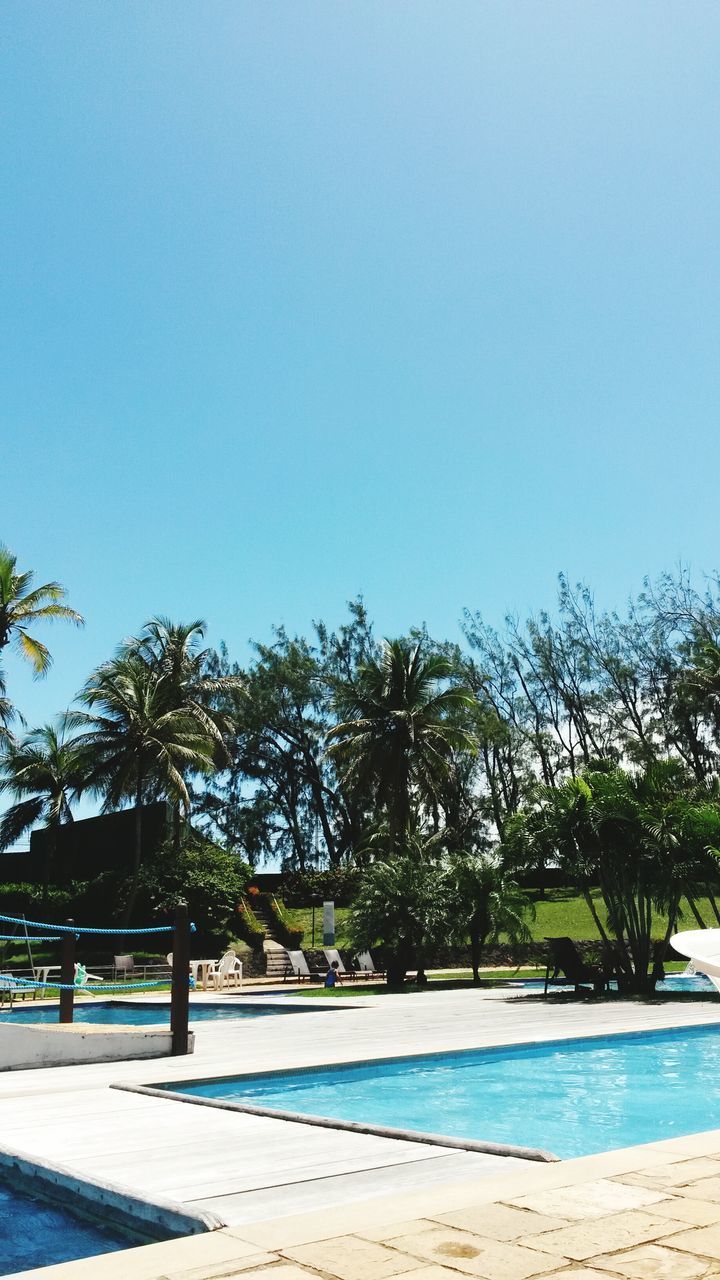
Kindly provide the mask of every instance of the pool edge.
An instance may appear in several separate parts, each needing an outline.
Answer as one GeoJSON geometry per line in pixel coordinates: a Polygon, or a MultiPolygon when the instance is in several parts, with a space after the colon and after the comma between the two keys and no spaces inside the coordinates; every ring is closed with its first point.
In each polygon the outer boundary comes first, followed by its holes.
{"type": "Polygon", "coordinates": [[[129,1083],[112,1083],[109,1088],[182,1103],[210,1107],[216,1109],[316,1127],[339,1130],[420,1144],[467,1151],[476,1153],[543,1163],[560,1162],[560,1157],[546,1150],[456,1137],[354,1121],[319,1116],[185,1094],[167,1089],[129,1083]]]}
{"type": "Polygon", "coordinates": [[[69,1196],[76,1200],[75,1207],[102,1218],[109,1223],[152,1240],[183,1237],[215,1231],[226,1225],[223,1219],[210,1211],[197,1210],[187,1205],[164,1198],[147,1196],[140,1191],[127,1189],[100,1178],[85,1178],[66,1167],[28,1153],[0,1145],[0,1175],[18,1174],[23,1185],[20,1189],[32,1192],[34,1187],[43,1198],[66,1204],[69,1196]]]}

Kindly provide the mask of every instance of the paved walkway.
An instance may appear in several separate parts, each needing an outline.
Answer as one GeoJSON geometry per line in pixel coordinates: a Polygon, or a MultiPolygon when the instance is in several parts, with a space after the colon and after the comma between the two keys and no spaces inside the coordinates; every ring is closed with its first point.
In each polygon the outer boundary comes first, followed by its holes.
{"type": "Polygon", "coordinates": [[[526,1165],[496,1179],[483,1179],[377,1200],[237,1228],[21,1274],[23,1280],[214,1280],[239,1276],[243,1280],[405,1280],[532,1280],[553,1277],[563,1280],[707,1280],[720,1277],[720,1131],[551,1165],[526,1165]]]}
{"type": "Polygon", "coordinates": [[[35,1280],[194,1278],[263,1274],[263,1280],[308,1280],[321,1274],[337,1280],[373,1280],[408,1273],[408,1280],[458,1280],[458,1272],[498,1280],[563,1273],[570,1280],[602,1275],[695,1277],[720,1273],[720,1133],[548,1166],[215,1110],[109,1089],[111,1081],[155,1083],[262,1070],[666,1026],[720,1022],[718,1004],[543,1004],[496,992],[464,991],[332,1001],[326,1011],[314,1000],[306,1012],[234,1023],[198,1023],[196,1054],[189,1058],[0,1074],[0,1136],[2,1145],[137,1192],[215,1211],[228,1229],[132,1252],[132,1270],[126,1254],[46,1270],[35,1280]],[[673,1262],[675,1271],[614,1269],[602,1258],[633,1265],[624,1255],[650,1245],[661,1253],[642,1254],[642,1266],[673,1262]],[[663,1183],[653,1171],[668,1163],[677,1166],[663,1183]],[[566,1189],[592,1183],[585,1197],[566,1189]]]}

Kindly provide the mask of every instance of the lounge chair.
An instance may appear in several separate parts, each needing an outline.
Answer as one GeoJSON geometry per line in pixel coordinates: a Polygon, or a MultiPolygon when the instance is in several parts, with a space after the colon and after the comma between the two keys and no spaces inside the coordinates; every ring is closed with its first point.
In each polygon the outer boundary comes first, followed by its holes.
{"type": "Polygon", "coordinates": [[[344,962],[338,949],[331,948],[323,948],[323,954],[326,959],[328,968],[336,964],[338,973],[343,977],[353,979],[358,976],[355,967],[348,968],[344,962]]]}
{"type": "Polygon", "coordinates": [[[236,953],[233,949],[229,949],[223,955],[218,962],[208,968],[205,978],[205,989],[221,990],[227,988],[242,989],[242,979],[243,973],[242,964],[238,959],[236,953]]]}
{"type": "Polygon", "coordinates": [[[324,975],[318,971],[310,969],[307,959],[302,950],[286,950],[288,966],[284,976],[284,982],[292,974],[299,982],[303,979],[321,981],[324,975]]]}
{"type": "Polygon", "coordinates": [[[583,959],[574,942],[569,937],[549,938],[545,939],[550,946],[545,978],[544,992],[546,996],[551,982],[559,982],[565,985],[572,984],[577,992],[584,985],[590,984],[598,995],[606,990],[613,973],[605,966],[587,964],[583,959]]]}
{"type": "Polygon", "coordinates": [[[23,1001],[30,992],[35,999],[35,988],[27,987],[17,982],[11,974],[7,973],[0,973],[0,1007],[7,1000],[11,1009],[14,997],[22,996],[23,1001]]]}
{"type": "Polygon", "coordinates": [[[355,972],[356,977],[385,977],[385,971],[376,968],[371,953],[368,951],[358,952],[355,958],[357,965],[355,972]]]}
{"type": "Polygon", "coordinates": [[[113,971],[112,973],[113,981],[117,981],[118,977],[122,974],[123,980],[127,980],[128,976],[132,976],[134,969],[134,957],[131,955],[117,955],[113,957],[113,971]]]}

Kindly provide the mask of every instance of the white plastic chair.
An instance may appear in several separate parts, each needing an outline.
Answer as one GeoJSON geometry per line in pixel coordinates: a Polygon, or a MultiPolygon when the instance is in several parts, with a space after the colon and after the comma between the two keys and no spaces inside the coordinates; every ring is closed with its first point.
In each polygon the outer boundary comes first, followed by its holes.
{"type": "Polygon", "coordinates": [[[220,990],[228,987],[242,989],[242,964],[238,959],[234,950],[230,949],[207,971],[205,982],[205,988],[220,990]]]}
{"type": "Polygon", "coordinates": [[[134,971],[134,957],[131,955],[116,955],[113,959],[113,980],[117,980],[119,975],[123,974],[123,980],[127,980],[128,975],[132,975],[134,971]]]}

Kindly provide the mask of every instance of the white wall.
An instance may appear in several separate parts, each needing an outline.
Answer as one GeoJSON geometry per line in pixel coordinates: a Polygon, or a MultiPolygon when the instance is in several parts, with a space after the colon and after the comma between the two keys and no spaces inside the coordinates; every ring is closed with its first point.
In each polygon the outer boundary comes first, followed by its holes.
{"type": "MultiPolygon", "coordinates": [[[[86,1063],[116,1061],[167,1056],[171,1051],[171,1034],[169,1028],[117,1027],[92,1026],[85,1024],[12,1024],[11,1016],[0,1024],[0,1071],[86,1063]]],[[[194,1051],[194,1033],[189,1034],[189,1052],[194,1051]]]]}

